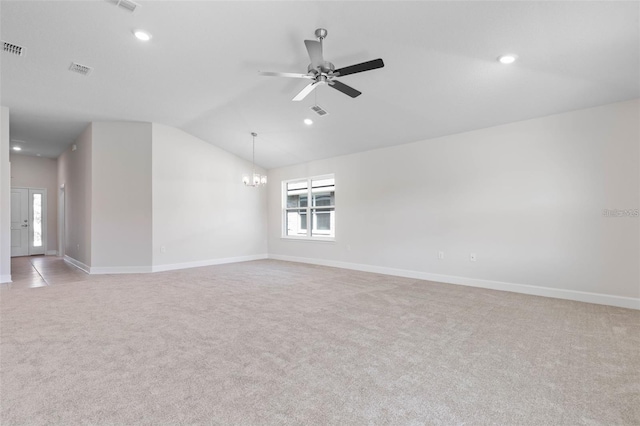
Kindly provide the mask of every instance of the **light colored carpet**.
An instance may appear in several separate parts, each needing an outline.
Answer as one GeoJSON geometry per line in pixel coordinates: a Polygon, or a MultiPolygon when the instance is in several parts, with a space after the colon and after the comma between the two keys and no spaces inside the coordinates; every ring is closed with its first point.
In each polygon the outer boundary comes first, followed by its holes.
{"type": "Polygon", "coordinates": [[[585,425],[640,425],[640,315],[638,311],[293,263],[267,260],[144,275],[95,276],[79,281],[31,289],[4,288],[1,292],[1,424],[256,424],[412,425],[416,424],[585,425]]]}

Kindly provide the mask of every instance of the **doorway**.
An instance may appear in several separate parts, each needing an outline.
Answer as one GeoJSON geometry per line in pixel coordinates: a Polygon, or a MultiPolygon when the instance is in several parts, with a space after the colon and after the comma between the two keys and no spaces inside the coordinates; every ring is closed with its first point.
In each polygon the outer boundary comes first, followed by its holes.
{"type": "Polygon", "coordinates": [[[38,188],[12,188],[11,193],[11,256],[44,255],[46,252],[46,239],[47,231],[46,227],[47,209],[47,190],[38,188]]]}

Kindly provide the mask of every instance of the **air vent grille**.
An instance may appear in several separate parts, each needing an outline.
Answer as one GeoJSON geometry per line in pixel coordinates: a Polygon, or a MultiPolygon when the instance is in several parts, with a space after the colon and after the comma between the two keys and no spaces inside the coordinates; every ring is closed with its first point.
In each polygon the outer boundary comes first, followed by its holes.
{"type": "Polygon", "coordinates": [[[14,55],[20,56],[24,56],[25,52],[25,48],[21,46],[11,43],[4,41],[2,41],[3,47],[3,51],[14,55]]]}
{"type": "Polygon", "coordinates": [[[134,12],[140,5],[130,0],[106,0],[106,1],[131,12],[134,12]]]}
{"type": "Polygon", "coordinates": [[[317,113],[319,116],[323,116],[328,114],[328,112],[321,107],[317,105],[313,105],[315,106],[310,107],[310,109],[317,113]]]}
{"type": "Polygon", "coordinates": [[[73,72],[74,72],[87,76],[93,71],[93,68],[85,65],[83,65],[73,62],[70,67],[69,70],[73,72]]]}

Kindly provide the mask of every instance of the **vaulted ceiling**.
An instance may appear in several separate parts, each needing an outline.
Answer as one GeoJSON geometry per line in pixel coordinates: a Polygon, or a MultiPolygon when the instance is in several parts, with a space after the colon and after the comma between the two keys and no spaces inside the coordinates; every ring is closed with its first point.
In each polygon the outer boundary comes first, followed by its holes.
{"type": "Polygon", "coordinates": [[[1,40],[25,47],[23,57],[2,52],[0,104],[11,108],[11,143],[22,145],[23,153],[56,158],[91,121],[119,120],[156,122],[176,127],[244,158],[251,159],[251,132],[256,132],[256,163],[269,168],[432,138],[567,111],[640,97],[640,2],[468,1],[393,1],[371,2],[349,1],[141,1],[133,13],[109,0],[88,1],[0,1],[1,40]],[[344,77],[340,80],[364,93],[354,99],[324,85],[301,102],[290,101],[308,81],[258,75],[258,71],[306,72],[309,59],[302,40],[313,39],[316,27],[329,30],[324,45],[325,58],[340,67],[382,57],[386,67],[344,77]],[[68,71],[72,61],[94,68],[88,77],[68,71]],[[517,54],[518,60],[512,65],[501,65],[495,58],[506,53],[517,54]],[[146,44],[133,37],[132,30],[140,28],[153,35],[146,44]],[[316,103],[330,113],[322,118],[309,109],[316,103]],[[302,123],[305,117],[315,120],[311,127],[302,123]]]}

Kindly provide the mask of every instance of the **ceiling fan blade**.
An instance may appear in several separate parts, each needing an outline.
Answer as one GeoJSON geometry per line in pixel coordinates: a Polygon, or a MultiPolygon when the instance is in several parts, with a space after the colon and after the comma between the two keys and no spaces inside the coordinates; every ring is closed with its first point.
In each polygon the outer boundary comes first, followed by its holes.
{"type": "Polygon", "coordinates": [[[316,69],[324,64],[322,45],[321,41],[308,40],[304,40],[304,42],[311,60],[311,64],[314,69],[316,69]]]}
{"type": "Polygon", "coordinates": [[[302,100],[312,91],[319,85],[319,82],[313,82],[303,88],[292,100],[295,101],[300,101],[302,100]]]}
{"type": "Polygon", "coordinates": [[[339,81],[334,80],[329,83],[330,87],[331,87],[353,98],[358,97],[361,93],[361,92],[339,81]]]}
{"type": "Polygon", "coordinates": [[[382,59],[373,60],[350,66],[338,69],[334,71],[334,75],[341,76],[362,72],[375,69],[384,67],[384,63],[382,59]]]}
{"type": "Polygon", "coordinates": [[[295,78],[311,79],[315,78],[311,75],[307,74],[292,73],[276,72],[262,72],[261,70],[260,74],[266,76],[284,77],[295,78]]]}

